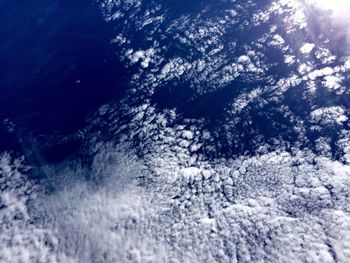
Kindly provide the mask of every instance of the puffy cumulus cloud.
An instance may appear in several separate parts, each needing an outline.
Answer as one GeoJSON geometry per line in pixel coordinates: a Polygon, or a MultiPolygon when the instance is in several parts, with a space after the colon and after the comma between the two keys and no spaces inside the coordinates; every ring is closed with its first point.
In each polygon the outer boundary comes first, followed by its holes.
{"type": "Polygon", "coordinates": [[[148,181],[142,182],[142,177],[151,180],[147,175],[148,171],[130,155],[121,152],[121,149],[115,149],[105,145],[93,159],[93,163],[88,173],[79,170],[79,165],[75,171],[84,173],[87,179],[82,178],[72,183],[70,178],[76,176],[71,169],[58,169],[54,167],[50,173],[56,171],[52,175],[54,182],[54,192],[48,196],[44,195],[36,201],[36,209],[43,217],[46,226],[55,228],[60,241],[59,248],[73,258],[75,262],[167,262],[169,246],[164,242],[159,242],[156,231],[158,214],[164,207],[162,202],[153,202],[156,195],[152,193],[152,189],[148,189],[144,186],[148,181]]]}
{"type": "Polygon", "coordinates": [[[342,159],[348,163],[350,162],[350,139],[349,135],[350,135],[349,131],[342,131],[341,136],[341,137],[338,142],[338,144],[341,150],[343,151],[344,155],[342,159]]]}
{"type": "Polygon", "coordinates": [[[316,44],[310,43],[306,43],[300,48],[300,52],[304,54],[310,54],[313,49],[314,49],[315,45],[316,44]]]}
{"type": "Polygon", "coordinates": [[[127,51],[126,54],[130,60],[131,63],[134,64],[140,61],[141,61],[141,65],[143,68],[147,68],[148,67],[150,62],[152,62],[152,57],[155,51],[155,50],[151,48],[147,50],[146,51],[140,50],[134,52],[132,49],[127,51]]]}
{"type": "Polygon", "coordinates": [[[100,153],[94,156],[93,163],[89,171],[81,166],[78,160],[57,166],[45,167],[45,178],[40,182],[33,181],[29,178],[30,171],[18,160],[13,161],[8,155],[1,156],[0,170],[2,191],[1,196],[1,210],[0,239],[2,245],[0,251],[0,260],[4,262],[152,262],[169,262],[169,248],[166,242],[160,242],[157,235],[155,222],[164,208],[163,203],[151,201],[156,197],[150,189],[144,188],[145,184],[141,182],[141,178],[146,176],[147,170],[131,156],[121,154],[120,149],[111,148],[106,146],[100,153]]]}
{"type": "MultiPolygon", "coordinates": [[[[192,153],[177,149],[174,154],[169,153],[171,148],[168,142],[163,142],[163,152],[148,152],[141,160],[132,153],[126,153],[125,149],[108,144],[97,145],[91,168],[82,170],[76,163],[59,167],[46,167],[48,184],[52,183],[54,187],[49,194],[40,193],[37,197],[31,195],[31,206],[22,201],[1,201],[7,205],[1,216],[12,216],[10,223],[3,219],[2,230],[6,226],[7,232],[2,232],[2,238],[8,238],[7,250],[14,254],[0,253],[16,261],[34,260],[38,262],[116,262],[249,262],[264,259],[271,262],[278,261],[345,262],[350,255],[348,226],[350,222],[349,198],[350,170],[349,166],[325,157],[320,157],[308,152],[296,151],[293,155],[282,151],[253,156],[241,156],[235,160],[221,159],[191,163],[181,161],[180,153],[190,160],[192,153]],[[25,218],[15,220],[14,210],[19,207],[26,212],[25,218]],[[73,179],[78,171],[86,175],[73,179]],[[29,225],[28,216],[36,220],[29,225]]],[[[174,128],[174,139],[195,140],[195,132],[174,128]]],[[[24,184],[34,191],[36,187],[26,180],[24,184]]],[[[2,162],[2,169],[7,170],[7,164],[2,162]]],[[[17,193],[29,194],[23,190],[17,193]]],[[[10,184],[8,176],[6,182],[10,184]]]]}
{"type": "Polygon", "coordinates": [[[58,241],[52,228],[46,228],[36,223],[36,219],[31,212],[31,205],[35,200],[38,193],[38,189],[37,185],[29,180],[26,176],[29,170],[23,163],[23,159],[18,159],[14,160],[7,154],[0,155],[0,186],[1,190],[0,195],[0,262],[70,262],[70,258],[66,257],[63,253],[58,253],[57,249],[58,241]]]}
{"type": "MultiPolygon", "coordinates": [[[[299,1],[287,0],[281,0],[261,5],[253,1],[245,3],[238,3],[234,1],[229,4],[222,3],[212,4],[211,8],[205,7],[196,13],[182,14],[174,10],[165,11],[168,7],[166,2],[156,1],[145,3],[141,1],[100,1],[107,20],[112,20],[119,24],[116,37],[114,42],[119,44],[122,59],[128,57],[131,63],[143,59],[140,70],[134,77],[146,80],[140,88],[156,88],[166,81],[177,79],[187,80],[192,88],[201,93],[210,92],[232,83],[239,77],[244,78],[247,84],[269,77],[268,70],[274,69],[276,65],[282,66],[279,56],[269,56],[274,47],[282,55],[292,71],[303,65],[305,58],[299,57],[299,53],[314,53],[318,62],[325,64],[331,64],[337,57],[330,51],[329,38],[313,41],[315,33],[309,31],[308,15],[299,1]],[[151,58],[145,55],[146,51],[141,51],[146,47],[152,51],[153,66],[145,71],[151,58]],[[114,15],[123,13],[127,14],[127,18],[122,15],[114,15]],[[303,39],[307,39],[314,42],[304,42],[303,39]],[[142,33],[143,39],[137,38],[142,33]],[[172,11],[179,15],[174,17],[172,11]],[[250,36],[243,38],[242,34],[250,36]]],[[[310,64],[310,70],[314,70],[315,65],[310,64]]]]}
{"type": "MultiPolygon", "coordinates": [[[[131,63],[135,63],[140,59],[146,59],[141,66],[140,70],[135,74],[134,79],[145,79],[139,89],[155,89],[167,81],[179,79],[188,83],[190,87],[200,94],[214,91],[233,82],[238,76],[242,77],[249,83],[265,77],[265,73],[269,66],[266,62],[264,51],[261,45],[253,43],[259,39],[240,39],[243,30],[250,30],[254,27],[261,27],[267,23],[277,10],[265,7],[257,7],[256,3],[250,2],[243,4],[233,3],[221,7],[224,11],[213,16],[208,14],[205,8],[199,14],[183,15],[170,19],[171,14],[164,14],[167,4],[154,2],[150,3],[137,2],[134,7],[126,1],[109,1],[108,4],[102,1],[102,7],[108,20],[122,23],[127,20],[120,14],[123,9],[128,16],[127,24],[121,28],[114,41],[121,49],[121,59],[128,57],[131,63]],[[141,45],[148,46],[148,50],[153,50],[152,67],[148,68],[148,58],[142,50],[134,52],[135,48],[141,45]],[[142,41],[133,35],[143,34],[142,41]],[[147,23],[147,30],[143,25],[147,23]],[[245,41],[237,46],[241,40],[245,41]],[[249,18],[252,12],[254,17],[249,18]],[[169,52],[173,54],[169,57],[169,52]]],[[[258,34],[261,42],[268,36],[258,34]]]]}
{"type": "Polygon", "coordinates": [[[228,1],[213,3],[194,12],[179,11],[172,15],[166,1],[111,0],[100,2],[106,20],[116,24],[116,37],[111,41],[118,46],[118,54],[125,64],[135,69],[129,83],[131,88],[120,103],[101,106],[84,131],[84,156],[89,155],[88,160],[68,160],[61,164],[44,167],[45,176],[38,182],[25,175],[29,173],[19,161],[14,161],[7,155],[1,156],[0,181],[1,190],[0,227],[0,259],[4,261],[65,262],[257,262],[264,260],[270,262],[346,262],[350,256],[349,239],[350,142],[347,128],[348,110],[339,98],[334,99],[331,107],[322,100],[323,92],[337,92],[336,96],[349,94],[343,86],[350,69],[348,58],[339,58],[329,44],[330,40],[325,36],[315,40],[305,12],[298,1],[281,0],[270,3],[228,1]],[[152,100],[154,92],[174,82],[180,82],[186,87],[195,91],[191,98],[209,94],[215,95],[219,89],[235,90],[222,108],[222,119],[209,123],[208,119],[184,117],[177,108],[160,109],[152,100]],[[312,129],[319,129],[321,135],[314,140],[317,155],[305,146],[311,140],[308,135],[312,129]],[[337,146],[342,154],[337,161],[332,159],[333,145],[337,146]],[[336,138],[328,137],[323,128],[335,130],[336,138]]]}
{"type": "MultiPolygon", "coordinates": [[[[152,237],[143,239],[153,243],[156,238],[166,249],[166,256],[161,260],[166,262],[171,259],[176,262],[192,261],[207,262],[257,261],[263,258],[269,261],[284,261],[287,257],[297,262],[308,260],[312,262],[345,262],[350,252],[347,246],[348,233],[346,226],[349,222],[348,193],[350,167],[346,164],[329,159],[326,154],[318,156],[310,152],[294,149],[293,153],[278,151],[264,153],[254,156],[241,155],[231,159],[208,159],[199,149],[203,149],[206,140],[211,142],[212,135],[198,124],[194,125],[190,120],[181,124],[175,122],[176,112],[157,113],[152,107],[146,105],[134,110],[131,125],[134,130],[132,137],[124,138],[123,143],[141,141],[137,152],[142,158],[142,162],[146,170],[142,173],[144,177],[135,179],[144,191],[143,199],[152,201],[146,205],[150,214],[135,212],[145,217],[139,220],[147,223],[147,229],[152,237]],[[339,221],[346,227],[340,230],[339,221]]],[[[108,155],[114,151],[102,143],[96,148],[108,155]]],[[[117,131],[109,135],[118,138],[117,131]]],[[[104,114],[111,113],[114,109],[108,109],[104,114]]],[[[348,142],[342,140],[345,149],[348,142]]],[[[128,130],[125,125],[120,131],[128,130]]],[[[145,228],[139,234],[143,237],[145,228]]],[[[96,133],[90,137],[96,139],[96,133]]],[[[138,252],[142,259],[143,252],[138,252]]]]}
{"type": "MultiPolygon", "coordinates": [[[[198,5],[196,11],[172,5],[165,1],[100,1],[106,19],[116,26],[116,36],[113,41],[118,47],[120,59],[134,70],[131,77],[129,94],[125,101],[130,100],[138,107],[149,101],[156,104],[166,96],[183,98],[168,107],[180,111],[182,106],[186,104],[183,114],[193,105],[193,111],[205,104],[209,107],[218,107],[219,115],[225,116],[225,121],[219,120],[211,127],[222,127],[215,135],[217,139],[222,140],[220,148],[244,148],[243,143],[253,136],[252,147],[261,143],[276,144],[279,140],[283,144],[307,144],[316,144],[313,138],[307,136],[308,132],[316,128],[303,118],[311,114],[315,102],[320,102],[327,96],[335,96],[336,106],[345,109],[349,106],[340,98],[350,92],[346,89],[346,80],[349,74],[348,58],[336,46],[339,42],[328,32],[329,27],[323,27],[328,14],[317,17],[311,11],[312,7],[295,0],[278,0],[267,3],[256,1],[241,2],[236,1],[211,2],[206,5],[198,5]],[[281,131],[278,136],[267,132],[265,126],[255,116],[256,112],[274,132],[281,131]],[[312,20],[320,25],[320,32],[315,32],[312,20]],[[225,100],[218,106],[217,101],[225,100]],[[283,132],[285,138],[280,138],[283,132]]],[[[206,111],[198,111],[200,116],[208,119],[206,111]]],[[[343,127],[347,122],[339,122],[343,127]]],[[[323,107],[323,102],[317,107],[323,107]]]]}
{"type": "Polygon", "coordinates": [[[341,125],[348,120],[348,118],[345,111],[342,107],[332,106],[334,107],[320,108],[315,110],[311,112],[310,117],[312,121],[321,124],[325,125],[330,124],[336,124],[341,125]]]}
{"type": "Polygon", "coordinates": [[[77,261],[128,262],[247,262],[264,260],[271,262],[291,261],[296,262],[345,262],[350,255],[349,244],[349,142],[346,130],[347,110],[337,99],[332,107],[311,106],[319,97],[318,91],[324,87],[343,95],[347,91],[341,88],[349,70],[348,59],[338,58],[328,44],[330,40],[325,37],[316,41],[308,23],[307,14],[297,1],[283,0],[261,5],[256,1],[219,3],[199,8],[199,12],[186,12],[180,9],[174,15],[166,2],[148,1],[101,1],[106,20],[117,25],[114,43],[119,46],[121,60],[134,69],[130,84],[131,89],[122,102],[103,106],[90,121],[85,131],[85,151],[91,155],[92,163],[83,170],[78,163],[45,169],[55,190],[49,195],[40,195],[33,204],[37,217],[43,214],[41,225],[47,229],[54,229],[58,242],[53,254],[61,252],[77,261]],[[229,87],[237,90],[222,110],[223,119],[210,126],[205,118],[185,118],[177,108],[160,109],[152,101],[155,91],[176,82],[193,91],[191,99],[229,87]],[[308,132],[317,125],[335,128],[339,135],[334,141],[325,134],[315,140],[317,155],[303,146],[308,142],[308,132]],[[339,161],[332,159],[332,144],[336,144],[343,153],[339,161]]]}
{"type": "MultiPolygon", "coordinates": [[[[167,110],[161,113],[147,103],[137,108],[130,108],[124,117],[114,106],[103,106],[91,121],[91,132],[87,133],[85,151],[91,155],[91,162],[87,167],[78,160],[71,160],[58,165],[44,167],[45,177],[39,184],[23,175],[29,173],[17,162],[12,162],[8,156],[1,158],[2,184],[6,186],[2,199],[2,239],[7,240],[6,252],[0,254],[19,262],[32,259],[38,262],[191,262],[249,262],[264,259],[270,262],[278,261],[343,262],[350,256],[349,237],[350,211],[349,206],[350,164],[335,161],[324,155],[316,155],[308,151],[295,148],[289,153],[282,150],[262,152],[253,156],[241,155],[230,158],[208,158],[206,153],[215,141],[212,133],[199,123],[192,120],[179,121],[176,112],[167,110]]],[[[344,139],[339,142],[344,150],[349,146],[344,133],[344,139]]]]}

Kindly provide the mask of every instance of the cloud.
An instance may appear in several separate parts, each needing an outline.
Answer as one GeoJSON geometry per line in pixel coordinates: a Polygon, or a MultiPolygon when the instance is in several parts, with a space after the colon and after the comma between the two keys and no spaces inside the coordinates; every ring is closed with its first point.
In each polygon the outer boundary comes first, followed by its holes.
{"type": "MultiPolygon", "coordinates": [[[[1,159],[2,185],[8,185],[0,197],[6,207],[2,212],[2,240],[7,239],[8,245],[1,255],[18,261],[32,258],[40,262],[47,260],[54,262],[91,262],[95,261],[112,262],[184,262],[188,261],[207,262],[257,261],[262,258],[271,261],[283,261],[292,259],[296,262],[307,260],[314,262],[344,262],[350,255],[347,226],[350,222],[349,197],[349,165],[308,151],[295,148],[293,154],[282,150],[266,152],[254,156],[242,155],[236,158],[208,158],[201,152],[192,150],[211,138],[211,133],[189,122],[178,123],[176,113],[156,111],[147,105],[131,109],[135,117],[119,131],[125,130],[127,126],[134,127],[134,134],[116,145],[115,140],[105,142],[93,133],[87,135],[86,153],[91,153],[92,164],[84,167],[78,158],[55,166],[45,167],[46,177],[40,183],[33,181],[26,176],[28,172],[21,163],[6,155],[1,159]],[[23,215],[18,218],[17,208],[23,215]],[[137,140],[141,144],[135,148],[137,140]]],[[[94,121],[101,124],[100,118],[113,118],[114,107],[105,105],[94,121]]],[[[109,129],[116,129],[111,123],[109,129]]],[[[342,141],[345,150],[347,142],[342,141]]],[[[107,131],[103,136],[110,136],[107,131]]]]}
{"type": "Polygon", "coordinates": [[[253,1],[242,3],[232,2],[229,7],[204,8],[195,13],[170,15],[165,11],[166,2],[119,1],[100,1],[106,20],[116,25],[116,36],[112,42],[119,47],[119,58],[136,69],[129,82],[131,88],[120,103],[105,105],[90,119],[85,130],[84,156],[88,155],[91,163],[78,158],[44,168],[45,174],[41,181],[35,181],[21,160],[13,160],[7,153],[0,158],[1,187],[0,230],[0,259],[5,261],[70,262],[228,262],[276,261],[346,262],[350,255],[349,167],[349,135],[344,126],[348,120],[346,108],[336,99],[333,106],[313,105],[317,98],[317,89],[321,89],[319,82],[326,88],[340,90],[338,95],[347,92],[340,87],[350,68],[347,58],[334,65],[337,57],[327,45],[327,41],[317,42],[312,39],[305,13],[295,1],[275,1],[270,5],[259,5],[253,1]],[[150,101],[154,92],[173,82],[189,83],[185,88],[194,90],[194,98],[210,93],[215,101],[217,91],[230,88],[236,91],[222,108],[222,118],[210,126],[205,118],[185,118],[177,108],[160,109],[150,101]],[[337,126],[338,137],[331,141],[327,134],[315,139],[317,154],[305,146],[311,139],[306,136],[318,124],[320,129],[337,126]],[[344,153],[338,160],[332,159],[332,142],[344,153]],[[299,55],[300,51],[306,54],[315,54],[315,61],[299,55]],[[134,36],[143,35],[142,40],[134,36]]]}

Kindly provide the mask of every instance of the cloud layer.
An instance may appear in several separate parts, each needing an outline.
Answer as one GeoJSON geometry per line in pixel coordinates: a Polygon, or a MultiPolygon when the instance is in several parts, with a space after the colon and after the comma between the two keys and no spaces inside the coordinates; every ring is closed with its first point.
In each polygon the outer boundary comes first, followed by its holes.
{"type": "Polygon", "coordinates": [[[101,106],[82,133],[85,143],[82,149],[82,156],[38,169],[26,167],[25,160],[11,158],[8,153],[0,157],[0,244],[0,261],[29,262],[284,262],[346,262],[350,255],[350,209],[349,204],[350,172],[349,106],[346,98],[350,97],[346,84],[350,68],[350,59],[341,52],[327,30],[317,35],[313,29],[314,21],[299,1],[224,1],[174,6],[166,1],[112,0],[99,2],[107,22],[115,23],[116,37],[111,41],[118,49],[117,55],[131,71],[129,91],[121,101],[101,106]],[[175,103],[162,105],[156,94],[167,94],[175,103]]]}

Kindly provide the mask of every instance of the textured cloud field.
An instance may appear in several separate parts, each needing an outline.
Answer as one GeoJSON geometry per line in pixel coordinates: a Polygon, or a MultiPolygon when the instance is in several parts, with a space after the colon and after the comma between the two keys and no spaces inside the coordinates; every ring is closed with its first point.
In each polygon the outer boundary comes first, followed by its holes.
{"type": "Polygon", "coordinates": [[[350,255],[350,166],[349,97],[348,80],[350,61],[347,52],[347,32],[340,31],[336,37],[333,32],[339,25],[334,18],[318,6],[304,1],[196,1],[176,4],[165,1],[111,0],[99,2],[106,22],[115,24],[116,37],[111,41],[117,48],[116,59],[122,60],[132,73],[127,94],[121,101],[101,106],[81,134],[85,142],[80,155],[58,164],[38,168],[28,167],[24,159],[15,159],[4,152],[0,159],[0,261],[11,262],[346,262],[350,255]]]}
{"type": "MultiPolygon", "coordinates": [[[[82,262],[242,262],[257,261],[278,262],[287,260],[293,262],[345,262],[350,255],[349,240],[349,202],[350,170],[348,165],[309,153],[300,151],[292,155],[285,152],[273,152],[253,157],[242,156],[238,159],[212,162],[201,161],[201,156],[191,164],[194,157],[185,150],[150,154],[142,161],[108,145],[101,145],[102,149],[95,155],[91,170],[82,169],[77,163],[65,164],[65,168],[47,169],[48,176],[39,187],[25,177],[25,170],[18,161],[10,160],[9,156],[3,156],[1,160],[2,187],[1,200],[1,260],[7,262],[82,262]],[[51,189],[50,193],[45,193],[45,189],[51,189]],[[178,156],[182,156],[183,163],[178,156]]],[[[187,133],[182,132],[179,141],[187,133]]]]}

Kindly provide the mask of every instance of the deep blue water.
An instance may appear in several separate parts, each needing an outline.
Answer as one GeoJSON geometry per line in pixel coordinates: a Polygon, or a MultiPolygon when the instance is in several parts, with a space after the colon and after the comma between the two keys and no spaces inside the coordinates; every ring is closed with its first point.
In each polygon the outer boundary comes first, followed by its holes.
{"type": "MultiPolygon", "coordinates": [[[[118,101],[126,91],[133,69],[133,65],[126,69],[116,54],[120,51],[110,43],[118,31],[127,33],[134,49],[146,49],[150,43],[146,36],[152,29],[147,26],[139,30],[132,19],[124,23],[106,23],[98,5],[91,0],[51,0],[16,1],[0,0],[0,15],[2,22],[0,29],[0,151],[11,150],[26,154],[27,158],[34,163],[43,163],[62,159],[79,149],[81,141],[70,135],[84,127],[87,116],[95,112],[99,105],[112,101],[118,101]]],[[[287,105],[295,115],[306,120],[313,107],[325,107],[340,105],[349,110],[349,94],[339,95],[326,89],[319,88],[313,99],[303,99],[303,92],[306,88],[305,83],[288,91],[279,104],[272,103],[262,108],[249,106],[234,127],[225,128],[225,108],[229,106],[235,97],[257,86],[266,87],[270,79],[255,79],[252,85],[238,78],[227,86],[214,92],[200,95],[184,80],[171,81],[157,88],[150,102],[159,109],[175,108],[180,115],[189,118],[204,118],[207,122],[207,128],[215,133],[216,154],[230,155],[248,153],[254,153],[254,149],[263,143],[269,143],[279,137],[291,144],[297,140],[298,132],[293,130],[294,123],[286,119],[277,109],[287,105]],[[236,139],[236,143],[229,143],[234,135],[236,139]],[[245,122],[246,118],[250,118],[251,122],[245,122]]],[[[172,1],[164,0],[160,3],[165,7],[161,14],[166,18],[160,29],[165,32],[170,22],[184,14],[196,13],[199,7],[212,6],[204,16],[210,17],[222,12],[225,4],[213,1],[172,1]]],[[[266,47],[265,51],[268,55],[266,63],[275,64],[266,74],[278,80],[289,75],[291,69],[284,65],[282,51],[272,47],[266,47]]],[[[306,133],[307,140],[301,146],[314,148],[314,141],[321,137],[328,137],[334,145],[342,128],[349,128],[349,121],[342,127],[326,127],[318,132],[311,130],[306,133]]],[[[234,36],[242,53],[244,43],[254,41],[255,37],[268,31],[268,25],[252,27],[248,32],[233,27],[227,36],[234,36]]],[[[166,47],[165,57],[191,57],[193,52],[191,48],[174,45],[171,37],[156,37],[160,45],[166,47]]],[[[341,38],[331,38],[333,52],[341,57],[344,52],[337,50],[337,43],[342,43],[341,38]]],[[[331,34],[326,29],[315,27],[315,33],[331,34]]],[[[232,39],[224,39],[222,43],[227,49],[232,39]]],[[[252,15],[246,10],[240,10],[243,18],[252,15]]],[[[141,13],[155,3],[146,2],[141,13]]],[[[260,1],[262,7],[269,1],[260,1]]],[[[130,10],[125,12],[125,18],[129,15],[130,10]]],[[[138,99],[143,100],[141,95],[138,99]]]]}
{"type": "MultiPolygon", "coordinates": [[[[34,136],[53,134],[65,135],[77,130],[83,126],[87,115],[95,111],[98,106],[109,101],[120,98],[125,90],[126,86],[123,78],[126,74],[125,70],[116,57],[110,43],[113,36],[112,26],[104,21],[99,8],[93,1],[83,0],[58,0],[54,1],[42,0],[21,1],[3,0],[0,3],[0,15],[1,19],[0,34],[0,116],[1,120],[0,136],[0,150],[31,147],[24,146],[29,139],[28,133],[34,136]],[[10,134],[8,130],[8,122],[2,123],[7,119],[17,127],[10,134]]],[[[73,151],[71,145],[63,151],[73,151]]]]}

